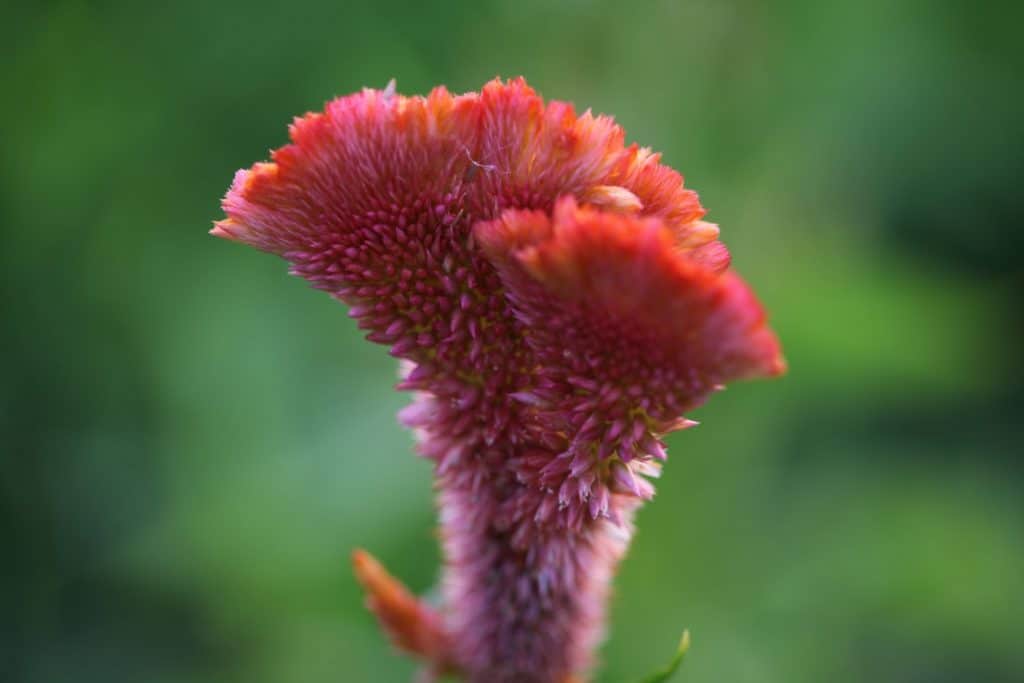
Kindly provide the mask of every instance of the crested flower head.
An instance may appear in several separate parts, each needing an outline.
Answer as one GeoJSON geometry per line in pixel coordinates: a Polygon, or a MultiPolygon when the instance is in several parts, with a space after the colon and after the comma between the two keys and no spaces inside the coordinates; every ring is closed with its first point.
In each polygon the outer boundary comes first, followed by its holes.
{"type": "Polygon", "coordinates": [[[694,193],[648,149],[625,145],[623,131],[608,118],[577,113],[565,102],[544,103],[522,80],[489,82],[480,93],[453,96],[440,87],[425,98],[371,90],[330,102],[324,112],[297,119],[291,128],[292,143],[274,152],[272,161],[238,172],[223,204],[228,217],[215,225],[214,234],[281,255],[297,274],[346,303],[369,340],[386,345],[406,366],[400,387],[418,392],[399,419],[417,432],[420,453],[436,462],[445,564],[443,613],[417,609],[412,597],[380,580],[365,555],[356,565],[371,591],[371,604],[397,644],[444,669],[458,671],[474,682],[562,683],[587,671],[602,629],[606,589],[630,538],[632,511],[654,493],[650,483],[665,457],[664,434],[694,424],[682,416],[732,379],[774,375],[784,370],[779,347],[752,292],[729,268],[729,256],[694,193]]]}

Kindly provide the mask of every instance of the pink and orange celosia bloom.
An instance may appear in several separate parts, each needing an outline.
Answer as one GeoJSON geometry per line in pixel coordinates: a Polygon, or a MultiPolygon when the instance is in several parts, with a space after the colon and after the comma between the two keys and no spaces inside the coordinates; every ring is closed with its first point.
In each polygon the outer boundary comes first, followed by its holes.
{"type": "Polygon", "coordinates": [[[603,628],[608,587],[632,534],[632,513],[654,491],[648,479],[657,476],[665,455],[664,434],[695,424],[682,416],[730,380],[780,374],[784,368],[778,344],[753,293],[729,268],[729,256],[694,193],[648,149],[624,145],[624,132],[607,117],[576,114],[570,104],[544,101],[521,80],[489,82],[480,92],[456,96],[439,87],[425,98],[372,90],[341,98],[293,123],[290,144],[273,152],[273,160],[239,172],[223,203],[227,216],[212,233],[280,255],[291,263],[291,271],[345,303],[369,340],[386,345],[403,363],[402,389],[415,391],[415,401],[400,413],[400,421],[416,431],[420,452],[435,463],[444,557],[443,605],[435,609],[415,599],[364,552],[353,558],[373,610],[397,646],[423,659],[432,671],[457,673],[473,683],[559,683],[586,680],[603,628]]]}

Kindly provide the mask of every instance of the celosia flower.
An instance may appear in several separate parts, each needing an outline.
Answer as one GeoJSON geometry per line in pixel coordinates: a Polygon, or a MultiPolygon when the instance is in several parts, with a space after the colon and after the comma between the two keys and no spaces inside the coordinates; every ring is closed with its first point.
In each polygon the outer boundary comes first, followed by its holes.
{"type": "Polygon", "coordinates": [[[665,453],[664,434],[695,424],[682,416],[731,379],[775,375],[784,370],[778,344],[749,288],[728,269],[729,256],[694,193],[649,150],[625,145],[623,131],[607,118],[576,114],[566,102],[545,103],[521,80],[488,83],[481,92],[455,96],[438,87],[426,99],[373,90],[338,99],[293,123],[290,144],[273,152],[273,160],[239,172],[223,203],[228,217],[212,233],[282,255],[295,273],[349,305],[360,327],[405,363],[400,388],[417,392],[399,420],[416,431],[420,452],[435,462],[444,553],[443,606],[437,611],[416,600],[365,554],[356,555],[356,570],[370,593],[370,605],[398,646],[427,660],[434,670],[458,672],[474,683],[563,683],[586,676],[602,634],[608,586],[631,537],[633,510],[651,495],[665,453]]]}

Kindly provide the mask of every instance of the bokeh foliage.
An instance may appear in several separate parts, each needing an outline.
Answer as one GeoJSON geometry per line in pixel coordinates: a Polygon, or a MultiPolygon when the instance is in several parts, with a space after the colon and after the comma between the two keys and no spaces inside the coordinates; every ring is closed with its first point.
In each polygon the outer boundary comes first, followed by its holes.
{"type": "Polygon", "coordinates": [[[366,344],[338,305],[285,274],[282,262],[206,236],[232,174],[285,141],[286,122],[330,97],[397,77],[401,92],[475,89],[494,75],[525,75],[543,94],[615,114],[633,139],[660,150],[702,195],[742,271],[761,293],[787,350],[792,372],[783,381],[733,386],[694,416],[705,425],[673,437],[671,460],[617,585],[602,683],[635,680],[665,660],[684,625],[695,635],[684,673],[690,683],[1017,681],[1024,679],[1022,444],[1022,174],[1024,102],[1017,34],[1024,14],[1019,3],[963,4],[939,0],[614,2],[272,3],[253,1],[145,3],[62,0],[5,6],[1,13],[0,279],[5,323],[0,340],[0,524],[5,536],[0,587],[0,679],[36,683],[131,681],[167,683],[407,680],[413,665],[392,655],[364,609],[346,563],[350,548],[367,546],[419,591],[431,588],[438,565],[428,468],[392,417],[407,398],[390,391],[395,365],[382,350],[366,344]]]}

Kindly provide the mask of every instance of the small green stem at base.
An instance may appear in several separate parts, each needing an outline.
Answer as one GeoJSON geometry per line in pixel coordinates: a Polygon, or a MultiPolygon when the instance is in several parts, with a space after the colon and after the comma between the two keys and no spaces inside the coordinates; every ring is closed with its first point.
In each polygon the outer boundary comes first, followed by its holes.
{"type": "Polygon", "coordinates": [[[643,679],[640,683],[665,683],[676,673],[690,647],[690,635],[688,630],[684,630],[679,643],[677,650],[673,659],[666,668],[643,679]]]}

